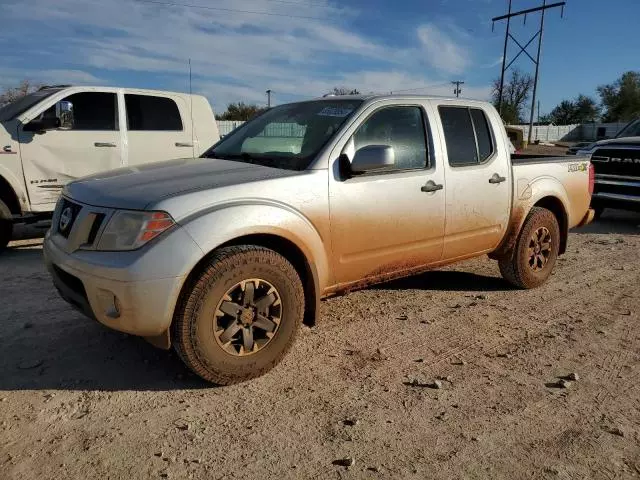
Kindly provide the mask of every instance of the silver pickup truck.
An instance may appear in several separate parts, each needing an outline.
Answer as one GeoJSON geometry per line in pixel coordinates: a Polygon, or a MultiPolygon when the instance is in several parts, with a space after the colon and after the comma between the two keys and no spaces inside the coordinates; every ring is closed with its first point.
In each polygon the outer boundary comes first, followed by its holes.
{"type": "Polygon", "coordinates": [[[566,246],[569,228],[590,222],[594,211],[589,209],[594,178],[588,157],[519,157],[509,155],[509,142],[497,111],[486,102],[418,96],[352,96],[327,98],[275,107],[228,135],[199,158],[173,161],[111,171],[67,184],[44,243],[45,261],[62,298],[108,327],[145,337],[155,345],[167,349],[173,344],[182,359],[197,374],[213,383],[228,384],[259,376],[276,365],[290,347],[302,322],[312,324],[317,320],[319,299],[484,254],[498,261],[504,278],[519,288],[534,288],[545,282],[566,246]]]}

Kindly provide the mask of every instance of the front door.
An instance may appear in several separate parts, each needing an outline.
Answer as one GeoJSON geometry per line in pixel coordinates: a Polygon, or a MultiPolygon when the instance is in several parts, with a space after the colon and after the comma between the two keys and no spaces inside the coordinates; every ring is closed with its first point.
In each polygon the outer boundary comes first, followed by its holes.
{"type": "Polygon", "coordinates": [[[444,241],[443,260],[451,260],[495,249],[503,238],[509,222],[511,195],[510,153],[500,146],[506,142],[498,143],[496,133],[498,128],[503,128],[497,115],[493,116],[481,109],[453,104],[438,106],[444,138],[442,159],[446,159],[446,203],[447,217],[444,241]]]}
{"type": "Polygon", "coordinates": [[[405,271],[439,261],[441,257],[445,217],[445,210],[443,186],[444,178],[443,167],[435,163],[429,147],[430,142],[427,135],[427,117],[421,105],[379,107],[371,111],[347,143],[343,156],[352,160],[357,150],[368,145],[387,145],[393,147],[396,165],[383,171],[374,171],[349,178],[332,178],[330,182],[330,208],[334,272],[337,283],[343,285],[405,271]]]}
{"type": "MultiPolygon", "coordinates": [[[[97,92],[92,91],[72,94],[62,100],[70,103],[71,121],[62,128],[48,130],[41,133],[29,131],[28,126],[23,125],[19,126],[20,150],[29,197],[32,205],[43,205],[55,203],[63,186],[70,181],[88,175],[116,168],[122,165],[122,145],[119,129],[117,101],[117,93],[97,92]]],[[[56,109],[57,103],[44,109],[36,119],[57,116],[56,109]]]]}

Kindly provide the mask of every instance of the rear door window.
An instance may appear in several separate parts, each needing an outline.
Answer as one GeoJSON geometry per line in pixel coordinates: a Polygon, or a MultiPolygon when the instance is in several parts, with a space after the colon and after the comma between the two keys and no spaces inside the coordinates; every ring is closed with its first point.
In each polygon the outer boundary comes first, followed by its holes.
{"type": "Polygon", "coordinates": [[[128,130],[133,131],[183,131],[183,124],[178,107],[174,100],[164,97],[145,95],[125,94],[125,103],[127,114],[127,120],[128,130]]]}
{"type": "Polygon", "coordinates": [[[480,164],[490,158],[495,150],[491,128],[485,113],[480,109],[455,106],[440,106],[439,111],[445,136],[449,164],[454,167],[480,164]]]}
{"type": "Polygon", "coordinates": [[[488,159],[494,152],[492,135],[489,123],[484,112],[479,109],[470,109],[470,111],[476,134],[478,146],[478,152],[479,162],[481,163],[488,159]]]}

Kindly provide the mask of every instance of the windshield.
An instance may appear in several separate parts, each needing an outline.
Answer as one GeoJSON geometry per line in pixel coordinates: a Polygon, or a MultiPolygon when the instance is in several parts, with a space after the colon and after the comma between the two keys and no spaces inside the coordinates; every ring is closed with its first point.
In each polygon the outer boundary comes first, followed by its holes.
{"type": "Polygon", "coordinates": [[[22,97],[0,108],[0,121],[7,121],[13,119],[26,111],[37,103],[46,98],[61,90],[61,89],[48,88],[46,89],[37,91],[22,97]]]}
{"type": "Polygon", "coordinates": [[[215,145],[202,156],[206,157],[255,163],[278,168],[300,170],[306,169],[329,140],[361,104],[361,100],[320,100],[316,101],[288,104],[275,107],[243,125],[215,145]]]}
{"type": "Polygon", "coordinates": [[[615,137],[618,138],[633,137],[640,136],[640,119],[631,122],[624,127],[615,137]]]}

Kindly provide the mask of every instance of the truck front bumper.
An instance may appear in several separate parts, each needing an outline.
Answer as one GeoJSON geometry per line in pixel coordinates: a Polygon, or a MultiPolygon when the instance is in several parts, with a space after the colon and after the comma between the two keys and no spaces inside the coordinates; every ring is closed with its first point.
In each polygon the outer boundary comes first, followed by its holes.
{"type": "Polygon", "coordinates": [[[157,346],[169,348],[168,331],[181,289],[189,270],[202,255],[201,250],[184,230],[177,228],[164,237],[137,251],[125,252],[76,251],[69,254],[50,232],[45,236],[44,249],[45,263],[62,298],[84,314],[115,330],[146,337],[157,346]]]}

